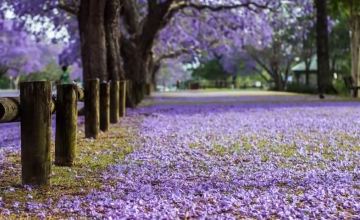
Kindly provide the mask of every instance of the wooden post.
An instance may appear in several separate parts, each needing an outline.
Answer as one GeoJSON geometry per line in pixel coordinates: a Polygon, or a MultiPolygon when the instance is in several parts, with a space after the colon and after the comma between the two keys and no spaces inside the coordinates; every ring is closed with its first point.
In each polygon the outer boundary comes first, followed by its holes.
{"type": "Polygon", "coordinates": [[[152,91],[151,90],[151,83],[146,83],[146,95],[149,96],[150,96],[152,91]]]}
{"type": "Polygon", "coordinates": [[[119,103],[120,101],[119,110],[119,116],[121,117],[125,117],[126,111],[126,91],[127,81],[120,81],[120,88],[119,103]]]}
{"type": "Polygon", "coordinates": [[[73,84],[63,84],[57,86],[56,114],[56,120],[55,143],[55,165],[62,166],[72,166],[75,162],[77,142],[77,125],[78,111],[77,107],[78,93],[78,89],[77,85],[73,84]]]}
{"type": "Polygon", "coordinates": [[[111,81],[110,84],[110,123],[118,123],[119,121],[119,117],[120,109],[119,111],[120,95],[120,88],[119,90],[120,82],[118,81],[111,81]]]}
{"type": "Polygon", "coordinates": [[[134,87],[134,85],[133,84],[133,89],[136,99],[136,104],[138,104],[142,101],[143,91],[142,83],[138,82],[136,82],[134,87]]]}
{"type": "Polygon", "coordinates": [[[100,130],[104,132],[108,131],[109,127],[110,117],[110,108],[109,110],[110,104],[110,84],[107,82],[102,82],[100,85],[100,130]]]}
{"type": "Polygon", "coordinates": [[[126,94],[127,92],[126,99],[126,107],[134,108],[136,105],[136,101],[135,96],[133,90],[133,85],[134,85],[132,81],[131,80],[127,80],[126,83],[126,94]]]}
{"type": "Polygon", "coordinates": [[[145,98],[146,92],[146,83],[142,82],[140,84],[141,92],[140,96],[141,94],[140,98],[141,96],[141,101],[145,98]]]}
{"type": "Polygon", "coordinates": [[[99,115],[99,79],[89,79],[84,82],[85,95],[84,97],[85,119],[85,137],[88,138],[97,138],[99,134],[99,120],[100,122],[99,115]]]}
{"type": "Polygon", "coordinates": [[[36,81],[32,82],[24,82],[20,83],[20,101],[21,105],[20,109],[21,121],[21,154],[22,176],[22,185],[30,185],[44,187],[46,188],[51,186],[50,175],[51,177],[51,129],[52,123],[51,116],[52,94],[52,86],[50,81],[36,81]]]}

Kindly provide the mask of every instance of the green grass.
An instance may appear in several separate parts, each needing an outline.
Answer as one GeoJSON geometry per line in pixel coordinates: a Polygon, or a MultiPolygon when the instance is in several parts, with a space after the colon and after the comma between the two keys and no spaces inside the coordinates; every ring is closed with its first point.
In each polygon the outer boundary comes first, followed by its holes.
{"type": "Polygon", "coordinates": [[[208,88],[204,89],[200,89],[195,91],[205,92],[209,92],[226,91],[268,91],[262,88],[249,88],[245,89],[235,88],[233,89],[229,88],[208,88]]]}
{"type": "MultiPolygon", "coordinates": [[[[81,195],[85,195],[91,190],[96,189],[100,189],[104,181],[100,177],[101,173],[106,170],[109,165],[120,162],[123,158],[134,150],[134,146],[130,144],[135,136],[133,131],[128,132],[127,128],[118,124],[111,127],[110,131],[106,133],[102,133],[99,138],[93,141],[84,138],[83,132],[78,138],[78,143],[76,164],[72,167],[61,167],[53,166],[52,169],[53,174],[51,178],[52,186],[50,189],[36,189],[29,191],[21,186],[21,160],[20,153],[9,155],[7,164],[0,164],[5,166],[3,170],[4,172],[0,181],[0,195],[5,203],[5,208],[12,210],[14,202],[19,202],[19,214],[8,216],[7,219],[17,219],[26,218],[24,207],[25,203],[29,201],[28,196],[32,196],[31,202],[44,203],[51,198],[55,202],[64,196],[71,197],[81,195]],[[9,191],[11,189],[14,191],[9,191]]],[[[67,218],[72,216],[54,216],[50,219],[67,218]]],[[[110,184],[108,179],[106,184],[110,184]]]]}

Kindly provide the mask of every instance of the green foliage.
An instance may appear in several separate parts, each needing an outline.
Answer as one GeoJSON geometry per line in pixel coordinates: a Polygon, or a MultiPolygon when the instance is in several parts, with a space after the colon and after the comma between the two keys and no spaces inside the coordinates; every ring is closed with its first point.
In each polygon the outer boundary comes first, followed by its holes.
{"type": "Polygon", "coordinates": [[[330,15],[332,16],[337,15],[337,16],[341,15],[345,15],[360,14],[360,1],[358,0],[332,0],[328,1],[328,10],[330,15]]]}
{"type": "Polygon", "coordinates": [[[10,80],[8,76],[6,75],[2,75],[0,78],[0,89],[10,89],[10,80]]]}
{"type": "Polygon", "coordinates": [[[60,78],[61,73],[61,69],[60,68],[55,61],[54,59],[53,61],[48,64],[42,71],[30,73],[29,75],[21,74],[20,77],[20,81],[34,81],[43,80],[55,82],[56,81],[60,78]]]}
{"type": "Polygon", "coordinates": [[[317,94],[318,92],[317,88],[316,87],[310,86],[303,84],[298,84],[300,85],[293,83],[289,83],[287,86],[286,91],[295,93],[312,94],[317,94]]]}
{"type": "Polygon", "coordinates": [[[204,63],[203,62],[200,66],[193,70],[192,77],[195,79],[217,80],[223,79],[228,77],[229,75],[223,68],[219,60],[217,59],[215,59],[208,62],[204,63]]]}
{"type": "Polygon", "coordinates": [[[338,91],[338,95],[343,96],[348,96],[350,95],[350,91],[346,86],[343,80],[341,79],[337,79],[335,80],[334,81],[334,86],[337,91],[338,91]]]}

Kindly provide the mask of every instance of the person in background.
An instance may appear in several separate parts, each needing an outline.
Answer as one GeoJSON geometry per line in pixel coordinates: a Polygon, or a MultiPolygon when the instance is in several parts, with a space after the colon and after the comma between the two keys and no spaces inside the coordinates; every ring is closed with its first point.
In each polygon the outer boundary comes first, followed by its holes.
{"type": "Polygon", "coordinates": [[[62,67],[62,72],[60,77],[58,81],[59,84],[71,84],[72,82],[72,80],[70,78],[70,73],[68,71],[68,66],[64,65],[62,67]]]}

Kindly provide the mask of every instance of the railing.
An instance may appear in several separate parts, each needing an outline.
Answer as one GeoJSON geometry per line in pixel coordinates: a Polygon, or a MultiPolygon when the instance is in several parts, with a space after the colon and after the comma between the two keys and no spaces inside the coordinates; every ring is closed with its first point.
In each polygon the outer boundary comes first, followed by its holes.
{"type": "Polygon", "coordinates": [[[120,117],[125,117],[125,112],[126,82],[122,81],[104,82],[100,83],[98,79],[85,80],[85,90],[80,88],[75,84],[68,84],[58,85],[56,95],[52,95],[52,89],[51,82],[46,81],[24,82],[20,83],[20,97],[8,97],[0,98],[0,123],[20,122],[21,126],[21,149],[22,185],[33,185],[45,187],[50,187],[51,165],[52,165],[51,152],[51,137],[52,115],[56,114],[55,141],[55,165],[60,166],[73,166],[76,157],[75,152],[77,145],[77,129],[78,115],[82,115],[78,111],[78,101],[84,101],[85,129],[85,138],[97,138],[100,131],[106,132],[109,127],[109,123],[117,123],[120,117]]]}

